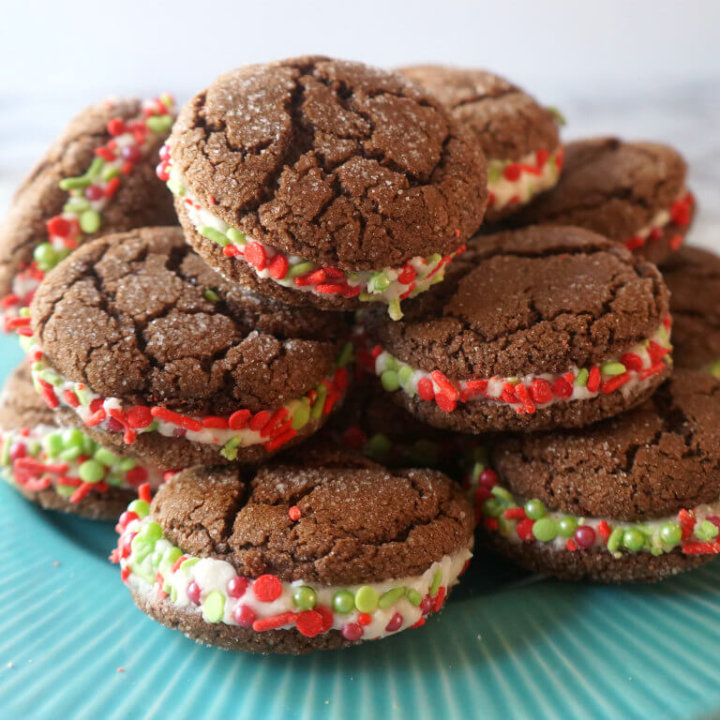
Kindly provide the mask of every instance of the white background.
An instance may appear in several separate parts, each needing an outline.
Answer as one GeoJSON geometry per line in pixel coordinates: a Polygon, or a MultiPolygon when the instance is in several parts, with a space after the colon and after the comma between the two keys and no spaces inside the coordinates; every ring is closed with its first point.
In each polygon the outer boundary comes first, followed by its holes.
{"type": "Polygon", "coordinates": [[[153,94],[168,89],[181,100],[207,85],[216,74],[239,65],[305,53],[323,53],[387,66],[426,61],[485,67],[505,75],[527,88],[544,103],[560,106],[569,119],[566,138],[601,132],[656,139],[674,144],[688,159],[703,213],[695,233],[700,242],[714,242],[714,228],[720,229],[720,0],[573,0],[539,0],[476,2],[456,0],[359,0],[355,2],[204,0],[123,0],[110,3],[105,0],[0,0],[0,211],[6,206],[12,188],[67,120],[84,105],[111,93],[153,94]]]}

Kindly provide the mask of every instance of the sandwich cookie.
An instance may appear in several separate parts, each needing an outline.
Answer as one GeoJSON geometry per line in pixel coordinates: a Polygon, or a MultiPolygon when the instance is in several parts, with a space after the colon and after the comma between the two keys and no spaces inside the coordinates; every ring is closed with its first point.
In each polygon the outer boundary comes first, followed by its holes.
{"type": "Polygon", "coordinates": [[[694,198],[686,186],[686,163],[672,147],[654,143],[627,143],[615,138],[597,138],[570,143],[566,146],[565,165],[561,179],[552,191],[541,197],[513,220],[519,225],[547,224],[580,226],[610,238],[657,264],[665,262],[671,254],[682,246],[695,212],[694,198]]]}
{"type": "Polygon", "coordinates": [[[701,371],[678,370],[644,405],[586,429],[550,433],[518,435],[500,438],[491,448],[491,468],[484,469],[477,494],[482,503],[483,526],[499,551],[527,569],[565,579],[587,579],[605,582],[646,581],[658,580],[705,563],[720,552],[720,381],[701,371]]]}
{"type": "Polygon", "coordinates": [[[29,351],[33,380],[49,407],[57,410],[63,423],[78,426],[106,446],[165,467],[183,467],[202,462],[255,462],[315,432],[344,396],[348,378],[346,366],[352,356],[352,346],[342,343],[348,331],[345,315],[311,310],[301,313],[277,301],[233,288],[186,245],[181,228],[149,228],[103,237],[85,245],[60,265],[39,289],[31,306],[34,333],[29,351]]]}
{"type": "Polygon", "coordinates": [[[663,277],[671,293],[670,304],[674,322],[673,329],[674,356],[678,367],[704,369],[720,377],[720,257],[710,251],[695,247],[683,247],[663,265],[663,277]]]}
{"type": "Polygon", "coordinates": [[[211,266],[233,281],[288,303],[332,309],[353,309],[368,301],[386,304],[392,317],[401,317],[400,302],[440,281],[446,266],[480,225],[487,201],[486,163],[477,141],[430,94],[397,75],[356,63],[313,57],[243,67],[220,77],[184,106],[157,169],[175,196],[176,209],[189,241],[211,266]]]}
{"type": "Polygon", "coordinates": [[[21,186],[0,232],[0,313],[3,329],[29,335],[29,321],[24,311],[45,274],[80,244],[101,233],[122,231],[145,225],[169,225],[177,222],[172,206],[154,172],[159,149],[168,135],[174,119],[174,102],[168,94],[157,99],[143,102],[137,99],[109,99],[89,107],[76,117],[21,186]]]}
{"type": "Polygon", "coordinates": [[[578,228],[542,226],[478,239],[440,287],[408,305],[405,319],[394,324],[371,310],[363,318],[372,349],[373,369],[392,398],[420,419],[438,427],[473,433],[515,429],[524,431],[585,425],[626,410],[646,399],[670,372],[668,292],[656,267],[601,236],[578,228]]]}
{"type": "Polygon", "coordinates": [[[552,187],[557,183],[563,164],[563,150],[560,144],[558,125],[565,123],[557,111],[542,106],[526,92],[502,78],[487,71],[438,66],[414,66],[399,69],[402,74],[426,88],[445,104],[456,119],[471,130],[479,140],[487,160],[489,200],[485,220],[491,224],[518,210],[540,193],[552,187]]]}
{"type": "Polygon", "coordinates": [[[299,654],[318,649],[332,649],[386,637],[424,624],[427,616],[441,609],[448,593],[470,560],[474,526],[471,508],[458,485],[439,472],[424,469],[391,471],[359,456],[335,453],[326,461],[317,456],[300,463],[267,465],[252,473],[236,467],[214,468],[195,467],[179,473],[160,489],[151,503],[138,500],[118,521],[119,541],[112,558],[120,563],[122,576],[139,608],[156,620],[200,642],[246,652],[299,654]]]}
{"type": "Polygon", "coordinates": [[[163,473],[157,468],[139,463],[136,459],[121,456],[102,447],[79,429],[58,427],[55,414],[39,399],[33,387],[27,365],[21,365],[9,377],[0,396],[0,474],[24,496],[42,507],[97,519],[115,519],[135,496],[140,485],[147,483],[155,489],[163,479],[163,473]]]}

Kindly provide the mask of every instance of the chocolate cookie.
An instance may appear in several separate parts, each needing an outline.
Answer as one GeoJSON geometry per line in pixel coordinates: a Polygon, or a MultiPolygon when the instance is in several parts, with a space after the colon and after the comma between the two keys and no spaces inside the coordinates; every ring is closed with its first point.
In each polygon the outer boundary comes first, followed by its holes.
{"type": "Polygon", "coordinates": [[[360,64],[319,57],[307,57],[241,68],[223,75],[184,106],[164,153],[159,177],[168,180],[188,240],[211,265],[232,280],[288,303],[332,309],[356,308],[363,302],[386,302],[393,316],[401,317],[400,300],[423,291],[441,279],[444,267],[480,225],[487,201],[486,163],[477,141],[430,94],[399,76],[360,64]]]}
{"type": "Polygon", "coordinates": [[[684,247],[670,258],[663,267],[663,277],[671,293],[670,306],[673,319],[673,343],[675,347],[674,356],[678,367],[707,369],[715,375],[720,375],[720,257],[710,251],[694,247],[684,247]]]}
{"type": "Polygon", "coordinates": [[[77,429],[63,429],[57,426],[55,414],[41,402],[33,388],[28,365],[21,365],[9,377],[0,396],[0,472],[5,479],[27,498],[43,507],[97,519],[116,519],[135,495],[138,486],[149,481],[153,488],[159,486],[163,473],[157,468],[140,464],[135,459],[118,455],[100,446],[86,434],[77,429]]]}
{"type": "Polygon", "coordinates": [[[100,233],[118,232],[146,225],[167,225],[177,222],[172,206],[154,172],[160,147],[169,133],[174,117],[174,105],[171,97],[166,95],[158,99],[144,102],[134,98],[105,100],[86,109],[73,120],[18,190],[8,216],[0,229],[0,311],[5,331],[16,329],[22,333],[29,332],[27,318],[19,316],[21,309],[28,306],[36,289],[46,273],[80,244],[100,233]]]}
{"type": "Polygon", "coordinates": [[[327,428],[334,440],[343,447],[362,453],[366,457],[390,467],[424,467],[442,470],[458,480],[472,467],[477,457],[484,457],[484,449],[477,436],[439,430],[420,421],[406,410],[392,402],[378,380],[366,373],[360,382],[356,385],[335,419],[327,428]]]}
{"type": "Polygon", "coordinates": [[[277,301],[233,288],[186,245],[181,228],[146,228],[123,234],[105,236],[85,245],[57,267],[37,292],[31,308],[36,347],[30,350],[34,376],[48,405],[59,410],[63,423],[81,426],[102,443],[166,467],[183,467],[202,462],[256,461],[315,432],[344,394],[348,376],[345,366],[350,358],[341,338],[348,333],[345,315],[311,309],[301,313],[277,301]]]}
{"type": "Polygon", "coordinates": [[[587,429],[499,438],[490,452],[493,471],[486,471],[478,491],[485,527],[498,549],[529,569],[567,579],[586,578],[602,582],[653,581],[702,564],[720,552],[720,381],[701,371],[679,370],[642,406],[587,429]]]}
{"type": "Polygon", "coordinates": [[[405,319],[394,324],[372,310],[365,313],[364,321],[372,347],[373,368],[394,401],[433,426],[476,433],[504,430],[534,430],[585,425],[628,409],[647,398],[669,372],[669,337],[668,292],[656,268],[609,240],[578,227],[537,227],[496,235],[475,241],[441,286],[408,304],[405,319]]]}
{"type": "Polygon", "coordinates": [[[448,107],[455,118],[471,130],[479,140],[487,160],[489,200],[485,220],[491,223],[515,212],[539,193],[556,185],[563,163],[563,152],[559,139],[558,124],[563,121],[557,112],[542,106],[526,92],[502,78],[483,70],[436,66],[413,66],[399,69],[401,73],[429,90],[448,107]]]}
{"type": "Polygon", "coordinates": [[[319,457],[299,463],[267,465],[254,472],[235,467],[215,468],[198,467],[181,472],[160,489],[149,507],[146,501],[135,501],[117,525],[121,533],[115,558],[138,607],[155,619],[201,642],[246,652],[299,654],[317,649],[332,649],[382,637],[422,625],[427,614],[438,611],[472,555],[473,511],[457,485],[440,473],[425,469],[391,471],[360,456],[332,452],[326,461],[319,457]]]}
{"type": "Polygon", "coordinates": [[[671,147],[654,143],[627,143],[615,138],[598,138],[570,143],[566,146],[565,163],[561,179],[552,191],[544,195],[512,220],[519,225],[545,224],[581,226],[610,238],[657,264],[664,263],[672,253],[680,248],[694,216],[694,199],[686,187],[686,166],[682,157],[671,147]]]}

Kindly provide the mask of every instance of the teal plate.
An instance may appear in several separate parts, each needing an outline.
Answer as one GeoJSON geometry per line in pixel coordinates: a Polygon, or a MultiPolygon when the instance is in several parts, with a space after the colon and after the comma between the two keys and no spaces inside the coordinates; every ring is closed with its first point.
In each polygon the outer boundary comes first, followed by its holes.
{"type": "MultiPolygon", "coordinates": [[[[720,716],[720,565],[716,563],[656,586],[617,588],[577,586],[524,576],[478,557],[441,616],[431,618],[424,628],[355,648],[297,658],[246,656],[200,646],[178,634],[155,624],[137,610],[107,557],[116,540],[112,526],[41,511],[4,485],[0,489],[0,715],[3,719],[158,718],[350,719],[424,718],[624,718],[699,718],[720,716]]],[[[21,356],[11,339],[0,339],[0,374],[4,378],[21,356]]]]}

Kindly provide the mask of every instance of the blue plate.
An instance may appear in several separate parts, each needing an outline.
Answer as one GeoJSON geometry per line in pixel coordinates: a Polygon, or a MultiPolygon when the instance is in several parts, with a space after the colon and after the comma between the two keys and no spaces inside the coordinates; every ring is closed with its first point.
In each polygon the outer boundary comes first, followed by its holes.
{"type": "MultiPolygon", "coordinates": [[[[41,511],[4,485],[0,489],[0,713],[3,719],[127,718],[252,718],[257,720],[429,718],[624,718],[700,718],[720,716],[720,665],[720,565],[716,563],[656,586],[617,588],[589,587],[532,579],[479,557],[441,616],[431,618],[424,628],[354,648],[299,658],[246,656],[204,647],[154,623],[136,609],[107,556],[116,541],[112,526],[41,511]]],[[[0,339],[0,374],[5,377],[22,356],[11,339],[0,339]]]]}

